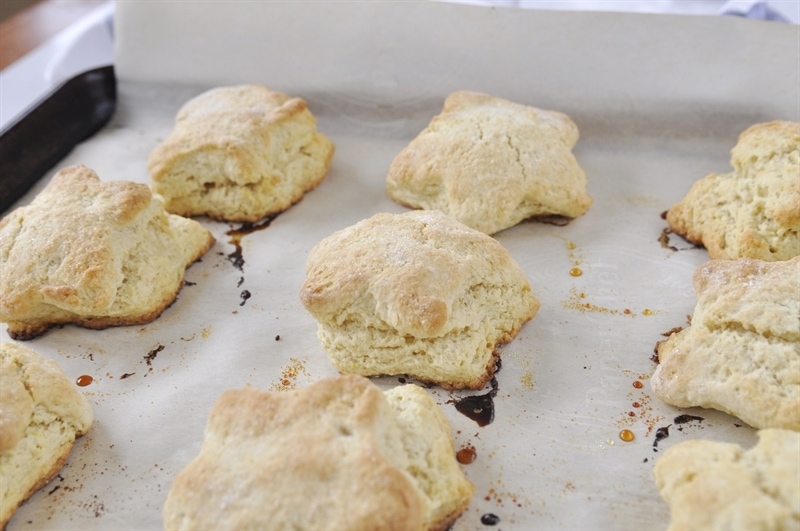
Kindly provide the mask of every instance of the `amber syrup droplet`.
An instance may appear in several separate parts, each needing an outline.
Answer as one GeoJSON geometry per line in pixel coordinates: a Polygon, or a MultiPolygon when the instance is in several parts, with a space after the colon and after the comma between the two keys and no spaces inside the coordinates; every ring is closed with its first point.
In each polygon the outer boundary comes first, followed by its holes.
{"type": "Polygon", "coordinates": [[[637,380],[633,382],[633,387],[639,389],[643,387],[643,386],[642,382],[637,380]]]}
{"type": "Polygon", "coordinates": [[[569,272],[570,275],[574,277],[582,276],[583,272],[580,268],[574,267],[569,272]]]}
{"type": "Polygon", "coordinates": [[[82,375],[77,378],[76,383],[78,386],[83,387],[90,385],[93,381],[93,377],[89,375],[82,375]]]}
{"type": "Polygon", "coordinates": [[[571,241],[567,241],[566,245],[568,250],[574,250],[576,247],[575,243],[571,241]]]}
{"type": "Polygon", "coordinates": [[[457,461],[462,464],[469,464],[476,460],[476,452],[475,447],[469,446],[459,450],[456,454],[457,461]]]}
{"type": "Polygon", "coordinates": [[[633,411],[629,411],[628,415],[631,417],[635,417],[636,415],[637,414],[633,411]]]}
{"type": "Polygon", "coordinates": [[[652,315],[653,312],[649,309],[644,309],[642,313],[644,314],[642,315],[652,315]]]}
{"type": "Polygon", "coordinates": [[[637,408],[641,407],[641,404],[638,402],[633,402],[632,406],[635,408],[637,408]]]}
{"type": "Polygon", "coordinates": [[[627,309],[624,309],[623,313],[627,315],[630,315],[631,314],[631,310],[626,308],[627,309]]]}
{"type": "Polygon", "coordinates": [[[631,430],[625,429],[621,431],[620,431],[619,435],[620,439],[626,442],[630,442],[633,441],[635,437],[633,432],[631,430]]]}

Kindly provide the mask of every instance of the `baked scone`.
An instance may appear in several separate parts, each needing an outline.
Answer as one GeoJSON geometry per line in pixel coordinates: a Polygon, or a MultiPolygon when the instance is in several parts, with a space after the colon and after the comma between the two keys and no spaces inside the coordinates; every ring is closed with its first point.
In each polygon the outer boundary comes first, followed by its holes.
{"type": "Polygon", "coordinates": [[[696,270],[693,279],[697,302],[690,326],[671,335],[657,346],[658,365],[651,380],[653,392],[662,400],[679,408],[696,406],[720,410],[735,416],[756,428],[782,428],[800,430],[800,256],[788,261],[770,262],[752,259],[710,261],[696,270]]]}
{"type": "Polygon", "coordinates": [[[324,379],[304,389],[268,392],[249,387],[225,392],[211,410],[199,455],[178,474],[164,504],[164,526],[166,530],[249,529],[292,530],[446,530],[469,504],[474,490],[456,461],[451,428],[440,408],[421,387],[408,384],[383,392],[366,378],[351,375],[324,379]]]}
{"type": "Polygon", "coordinates": [[[691,242],[705,246],[711,259],[757,258],[763,260],[785,260],[800,255],[800,123],[780,121],[753,125],[743,132],[731,153],[732,172],[723,174],[713,173],[696,182],[682,200],[668,210],[666,220],[671,230],[691,242]]]}
{"type": "Polygon", "coordinates": [[[303,99],[272,91],[264,86],[249,84],[212,89],[187,102],[177,113],[174,129],[166,139],[151,152],[148,161],[153,190],[162,197],[169,212],[185,216],[206,215],[219,220],[242,222],[254,222],[287,209],[323,180],[331,163],[334,147],[331,141],[316,130],[316,121],[303,99]]]}
{"type": "Polygon", "coordinates": [[[800,433],[791,430],[767,429],[758,432],[758,445],[746,450],[735,444],[703,440],[690,440],[671,447],[657,460],[654,468],[655,482],[662,497],[671,508],[670,531],[703,529],[710,530],[800,530],[800,433]]]}
{"type": "Polygon", "coordinates": [[[11,342],[0,342],[0,529],[4,529],[19,505],[58,474],[66,462],[76,438],[86,433],[92,425],[93,413],[90,404],[55,362],[28,348],[11,342]]]}
{"type": "Polygon", "coordinates": [[[185,269],[203,255],[214,243],[212,234],[195,221],[166,213],[163,204],[154,198],[146,185],[126,181],[101,182],[94,171],[84,166],[72,166],[59,171],[45,189],[28,205],[16,209],[0,221],[0,321],[8,323],[8,333],[13,339],[25,340],[38,336],[53,326],[70,323],[96,329],[112,326],[144,323],[154,320],[174,301],[183,284],[185,269]]]}
{"type": "Polygon", "coordinates": [[[528,218],[555,216],[574,218],[584,214],[593,202],[587,191],[586,175],[571,152],[579,137],[578,128],[567,115],[554,111],[543,110],[480,93],[461,91],[447,96],[441,113],[391,162],[386,181],[388,195],[397,202],[408,207],[446,212],[468,226],[488,234],[492,234],[515,225],[528,218]]]}
{"type": "Polygon", "coordinates": [[[318,338],[339,372],[366,376],[406,375],[447,388],[481,389],[494,374],[498,345],[511,341],[523,324],[534,316],[539,307],[524,273],[505,248],[491,237],[468,227],[440,211],[412,211],[402,214],[380,213],[329,236],[312,248],[306,263],[307,276],[299,294],[303,305],[318,322],[318,338]]]}

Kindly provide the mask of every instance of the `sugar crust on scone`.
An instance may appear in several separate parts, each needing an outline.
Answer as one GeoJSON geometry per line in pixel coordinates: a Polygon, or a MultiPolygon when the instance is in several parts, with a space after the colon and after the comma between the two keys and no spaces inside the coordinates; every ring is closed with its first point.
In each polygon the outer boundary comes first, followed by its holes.
{"type": "Polygon", "coordinates": [[[474,489],[461,470],[455,458],[451,429],[439,406],[420,388],[411,384],[383,392],[368,379],[354,375],[323,379],[304,389],[268,392],[249,387],[225,392],[212,409],[199,455],[177,475],[164,505],[164,526],[166,530],[185,529],[352,529],[443,530],[448,528],[468,505],[474,489]]]}
{"type": "Polygon", "coordinates": [[[800,255],[800,123],[780,121],[752,125],[742,133],[731,153],[732,172],[721,174],[713,173],[694,183],[685,197],[668,210],[666,218],[671,230],[691,242],[706,247],[711,259],[755,258],[765,260],[785,260],[800,255]]]}
{"type": "Polygon", "coordinates": [[[533,318],[539,307],[524,273],[505,248],[494,239],[438,211],[412,211],[402,214],[378,214],[333,234],[319,242],[310,252],[306,266],[307,276],[300,293],[302,303],[318,322],[318,337],[333,363],[340,372],[374,376],[403,374],[447,388],[482,388],[494,374],[498,346],[511,340],[525,322],[533,318]]]}
{"type": "Polygon", "coordinates": [[[788,261],[770,262],[752,259],[710,261],[696,270],[693,279],[697,302],[690,326],[672,334],[657,346],[659,364],[651,380],[653,392],[662,400],[677,407],[703,407],[717,409],[735,416],[757,428],[782,428],[800,430],[800,256],[788,261]]]}
{"type": "Polygon", "coordinates": [[[0,479],[0,529],[3,529],[21,503],[46,484],[61,470],[68,458],[76,438],[86,433],[93,423],[93,412],[89,403],[55,362],[24,346],[9,342],[0,342],[0,479]]]}
{"type": "Polygon", "coordinates": [[[150,153],[148,165],[154,191],[162,197],[169,212],[186,216],[206,215],[219,220],[243,222],[254,222],[287,209],[323,181],[330,166],[334,151],[333,143],[316,129],[316,121],[304,100],[271,90],[261,85],[247,84],[212,89],[190,100],[177,113],[174,128],[168,137],[150,153]]]}
{"type": "Polygon", "coordinates": [[[102,182],[94,171],[84,166],[73,166],[61,169],[30,205],[17,208],[0,221],[0,321],[8,323],[8,333],[12,338],[23,340],[36,337],[56,325],[72,323],[89,328],[99,329],[111,326],[146,323],[156,319],[175,299],[182,286],[186,268],[202,256],[214,243],[212,234],[195,221],[167,213],[146,185],[126,181],[102,182]]]}
{"type": "Polygon", "coordinates": [[[671,447],[657,459],[654,470],[655,482],[660,493],[671,509],[670,531],[703,529],[714,530],[748,529],[791,530],[800,528],[800,433],[792,430],[768,429],[759,431],[757,445],[747,450],[736,444],[704,440],[689,440],[671,447]]]}
{"type": "Polygon", "coordinates": [[[593,202],[587,191],[586,175],[571,152],[579,137],[578,128],[568,116],[560,112],[544,110],[476,92],[460,91],[447,96],[441,113],[391,162],[386,181],[388,195],[403,206],[446,212],[468,226],[488,234],[493,234],[533,217],[552,216],[575,218],[584,214],[593,202]]]}

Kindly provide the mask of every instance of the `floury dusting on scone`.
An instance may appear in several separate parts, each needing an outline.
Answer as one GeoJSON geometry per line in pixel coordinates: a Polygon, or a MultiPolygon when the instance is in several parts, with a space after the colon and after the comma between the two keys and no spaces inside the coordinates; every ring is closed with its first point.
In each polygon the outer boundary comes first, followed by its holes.
{"type": "Polygon", "coordinates": [[[386,181],[388,195],[400,204],[413,208],[443,211],[470,227],[490,235],[513,226],[528,218],[577,218],[588,210],[593,200],[587,193],[587,178],[572,152],[579,137],[579,129],[568,116],[560,112],[544,110],[476,92],[460,91],[447,96],[441,113],[391,162],[386,181]]]}
{"type": "Polygon", "coordinates": [[[47,186],[29,205],[18,208],[0,220],[0,321],[8,324],[7,331],[12,338],[22,340],[32,339],[54,326],[71,323],[94,329],[150,322],[157,318],[176,298],[183,285],[185,270],[209,250],[215,241],[212,234],[195,221],[167,213],[161,201],[155,199],[147,185],[124,181],[102,182],[94,171],[84,166],[71,166],[58,172],[47,186]]]}
{"type": "Polygon", "coordinates": [[[318,336],[331,361],[341,373],[367,376],[406,375],[450,389],[481,389],[495,372],[499,346],[515,337],[522,325],[536,314],[539,304],[523,271],[504,247],[490,236],[470,228],[440,211],[412,211],[404,214],[380,213],[329,236],[312,248],[306,264],[307,276],[300,293],[302,303],[318,322],[318,336]]]}
{"type": "Polygon", "coordinates": [[[148,165],[154,192],[163,197],[168,212],[186,216],[206,215],[217,220],[244,222],[254,222],[287,209],[325,179],[334,151],[333,143],[316,129],[316,121],[304,100],[271,90],[261,85],[249,84],[212,89],[187,102],[178,112],[173,131],[149,156],[148,165]]]}

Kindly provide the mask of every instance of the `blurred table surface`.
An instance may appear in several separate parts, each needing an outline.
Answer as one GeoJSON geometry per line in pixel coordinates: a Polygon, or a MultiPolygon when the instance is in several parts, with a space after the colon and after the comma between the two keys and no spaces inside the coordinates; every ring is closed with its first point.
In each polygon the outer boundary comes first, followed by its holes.
{"type": "Polygon", "coordinates": [[[105,3],[106,0],[44,0],[26,8],[0,23],[0,69],[4,68],[45,42],[67,27],[88,14],[94,9],[105,3]]]}

